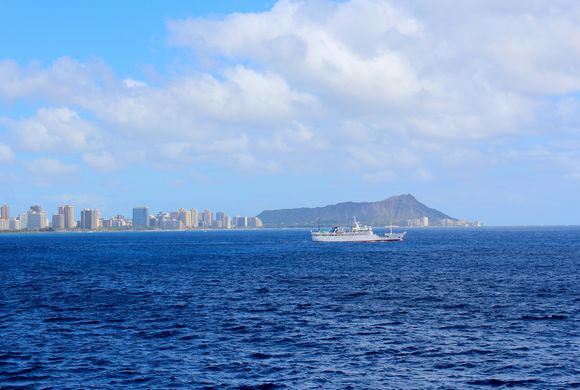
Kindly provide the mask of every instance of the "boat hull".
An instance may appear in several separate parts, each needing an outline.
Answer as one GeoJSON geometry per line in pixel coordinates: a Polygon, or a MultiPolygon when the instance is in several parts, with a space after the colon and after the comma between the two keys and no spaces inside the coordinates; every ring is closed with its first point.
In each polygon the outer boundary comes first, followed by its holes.
{"type": "Polygon", "coordinates": [[[402,241],[405,234],[388,234],[384,236],[380,236],[375,234],[355,235],[345,234],[321,234],[313,232],[312,235],[312,241],[317,242],[385,242],[402,241]]]}

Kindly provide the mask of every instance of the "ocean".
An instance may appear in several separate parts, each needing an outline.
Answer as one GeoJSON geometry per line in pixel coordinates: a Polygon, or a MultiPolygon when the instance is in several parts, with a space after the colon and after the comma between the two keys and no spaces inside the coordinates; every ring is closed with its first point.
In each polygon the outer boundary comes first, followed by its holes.
{"type": "Polygon", "coordinates": [[[0,235],[0,388],[144,388],[339,389],[515,387],[536,388],[580,387],[580,227],[539,227],[535,228],[411,229],[403,243],[311,243],[308,230],[207,231],[182,232],[0,235]]]}

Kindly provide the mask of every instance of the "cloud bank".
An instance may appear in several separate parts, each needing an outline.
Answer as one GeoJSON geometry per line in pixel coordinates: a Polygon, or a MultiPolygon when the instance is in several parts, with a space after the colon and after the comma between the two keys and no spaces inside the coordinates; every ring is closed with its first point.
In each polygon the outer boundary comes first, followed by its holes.
{"type": "Polygon", "coordinates": [[[485,1],[449,2],[354,0],[344,2],[281,0],[268,12],[231,14],[219,19],[180,19],[167,21],[167,44],[179,50],[186,65],[151,79],[118,74],[103,60],[84,61],[67,57],[56,58],[50,65],[21,64],[8,59],[0,60],[0,100],[36,104],[34,114],[27,117],[2,116],[0,125],[8,130],[0,133],[0,161],[14,161],[19,151],[35,154],[35,160],[24,163],[31,169],[71,174],[77,171],[77,165],[59,163],[59,154],[77,156],[81,168],[108,172],[138,163],[191,167],[198,163],[215,164],[250,174],[322,172],[328,164],[371,182],[397,181],[401,176],[419,181],[437,180],[437,169],[486,169],[486,166],[532,160],[553,166],[564,179],[580,178],[580,151],[569,146],[580,144],[580,5],[574,1],[485,1]]]}

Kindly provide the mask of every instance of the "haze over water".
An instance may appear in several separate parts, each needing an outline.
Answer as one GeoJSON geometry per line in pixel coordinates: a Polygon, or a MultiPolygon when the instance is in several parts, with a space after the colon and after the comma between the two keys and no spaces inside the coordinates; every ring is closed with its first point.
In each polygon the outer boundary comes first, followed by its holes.
{"type": "Polygon", "coordinates": [[[246,386],[268,388],[452,388],[485,385],[502,385],[535,388],[579,386],[580,228],[411,229],[405,242],[364,244],[312,244],[307,230],[226,231],[158,233],[0,235],[0,387],[61,388],[65,387],[196,388],[233,388],[246,386]]]}

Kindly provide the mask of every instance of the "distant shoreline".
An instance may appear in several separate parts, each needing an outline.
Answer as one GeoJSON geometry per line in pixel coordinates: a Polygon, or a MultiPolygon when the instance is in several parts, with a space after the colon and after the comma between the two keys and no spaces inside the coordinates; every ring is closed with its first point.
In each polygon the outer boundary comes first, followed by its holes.
{"type": "MultiPolygon", "coordinates": [[[[304,227],[271,227],[226,229],[220,228],[192,229],[176,229],[142,230],[52,230],[48,231],[28,230],[24,230],[12,231],[8,230],[0,231],[0,235],[29,235],[70,234],[93,234],[116,233],[185,233],[189,232],[194,233],[221,232],[236,232],[284,230],[318,230],[318,226],[304,227]]],[[[571,228],[580,227],[580,224],[571,224],[568,225],[490,225],[475,227],[447,226],[409,227],[397,227],[396,230],[443,230],[447,229],[452,230],[476,230],[520,228],[524,229],[529,228],[571,228]]],[[[373,226],[373,229],[387,229],[383,226],[373,226]]]]}
{"type": "Polygon", "coordinates": [[[128,230],[6,230],[0,231],[0,234],[77,234],[111,233],[151,233],[174,232],[199,232],[222,231],[257,231],[269,228],[250,228],[238,228],[232,229],[216,228],[182,229],[168,229],[132,230],[134,229],[128,230]]]}

